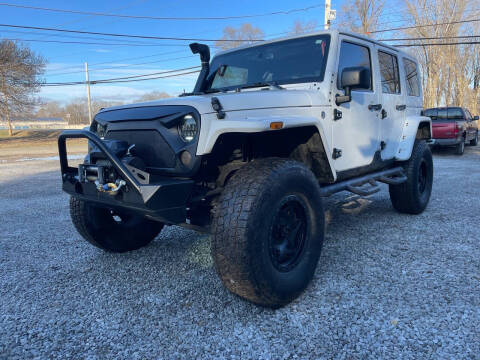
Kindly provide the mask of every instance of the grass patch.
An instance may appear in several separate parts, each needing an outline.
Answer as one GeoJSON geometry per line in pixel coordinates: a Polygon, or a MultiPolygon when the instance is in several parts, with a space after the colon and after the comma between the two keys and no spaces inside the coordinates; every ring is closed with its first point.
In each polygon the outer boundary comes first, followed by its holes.
{"type": "Polygon", "coordinates": [[[55,140],[58,136],[62,130],[47,130],[37,129],[35,130],[13,130],[13,136],[9,136],[8,130],[0,130],[0,141],[7,141],[16,139],[37,141],[50,140],[55,140]]]}

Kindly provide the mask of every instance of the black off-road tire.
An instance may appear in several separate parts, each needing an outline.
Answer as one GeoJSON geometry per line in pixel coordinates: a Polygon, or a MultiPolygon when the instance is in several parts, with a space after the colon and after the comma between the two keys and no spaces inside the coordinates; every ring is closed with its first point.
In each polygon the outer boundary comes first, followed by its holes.
{"type": "Polygon", "coordinates": [[[465,140],[463,137],[460,143],[456,145],[455,152],[456,155],[463,155],[465,150],[465,140]]]}
{"type": "Polygon", "coordinates": [[[416,140],[410,159],[404,165],[407,181],[398,185],[389,185],[389,191],[392,204],[395,209],[401,213],[414,214],[419,214],[423,212],[428,204],[432,190],[433,178],[433,163],[431,150],[424,140],[420,141],[416,140]]]}
{"type": "Polygon", "coordinates": [[[230,179],[219,198],[214,210],[212,225],[212,254],[217,272],[224,285],[232,292],[261,306],[277,308],[289,303],[303,292],[313,277],[321,251],[324,235],[324,213],[317,180],[311,171],[304,165],[296,161],[274,158],[269,158],[254,161],[239,169],[230,179]]]}
{"type": "Polygon", "coordinates": [[[479,135],[477,130],[476,137],[475,135],[474,139],[470,140],[470,145],[473,146],[477,146],[478,144],[478,139],[479,135]]]}
{"type": "Polygon", "coordinates": [[[123,213],[113,212],[111,210],[99,207],[71,196],[70,201],[70,213],[73,224],[83,238],[93,245],[106,251],[113,252],[125,252],[135,250],[147,245],[159,234],[163,227],[162,223],[146,219],[139,215],[123,213]]]}

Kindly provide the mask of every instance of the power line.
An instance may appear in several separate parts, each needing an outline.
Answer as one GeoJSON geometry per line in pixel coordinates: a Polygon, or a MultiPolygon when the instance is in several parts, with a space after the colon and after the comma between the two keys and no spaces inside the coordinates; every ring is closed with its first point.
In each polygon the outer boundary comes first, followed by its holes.
{"type": "MultiPolygon", "coordinates": [[[[211,39],[193,38],[171,37],[150,36],[142,35],[125,34],[111,33],[93,32],[76,30],[58,29],[45,27],[41,27],[20,25],[6,24],[0,24],[0,27],[20,28],[25,29],[32,29],[36,30],[49,31],[70,33],[74,33],[94,35],[110,36],[115,37],[142,38],[141,39],[167,40],[193,41],[197,41],[212,42],[220,41],[235,42],[242,39],[211,39]]],[[[262,40],[250,39],[249,41],[264,41],[262,40]]]]}
{"type": "MultiPolygon", "coordinates": [[[[128,64],[103,68],[94,69],[90,69],[90,72],[109,70],[113,70],[121,68],[136,66],[143,65],[159,63],[169,61],[185,59],[195,57],[195,55],[187,55],[189,56],[178,57],[174,58],[164,59],[152,61],[140,63],[128,64]]],[[[84,73],[85,72],[80,70],[78,71],[67,72],[59,73],[55,73],[53,74],[49,73],[49,76],[56,76],[74,74],[80,73],[84,73]]]]}
{"type": "Polygon", "coordinates": [[[398,47],[414,47],[433,46],[443,46],[462,45],[471,45],[480,44],[480,41],[472,41],[470,42],[461,42],[441,43],[431,43],[411,44],[393,44],[393,46],[398,47]]]}
{"type": "MultiPolygon", "coordinates": [[[[200,70],[197,70],[193,71],[185,72],[178,74],[174,74],[162,76],[147,78],[138,79],[124,80],[117,80],[105,82],[97,82],[91,81],[90,84],[96,84],[94,83],[103,84],[118,83],[133,82],[140,81],[153,80],[173,77],[186,75],[200,72],[200,70]]],[[[72,82],[68,83],[45,83],[41,85],[46,87],[61,86],[83,85],[86,83],[84,82],[72,82]]]]}
{"type": "Polygon", "coordinates": [[[480,21],[480,17],[479,19],[475,19],[463,20],[449,22],[439,23],[421,25],[417,25],[387,29],[378,30],[374,31],[371,31],[370,34],[377,33],[392,31],[403,30],[418,28],[427,27],[458,24],[463,23],[476,22],[480,21]]]}
{"type": "Polygon", "coordinates": [[[100,84],[122,83],[129,82],[133,82],[151,80],[160,79],[173,77],[186,75],[190,74],[199,73],[200,71],[201,70],[196,70],[194,71],[186,72],[179,74],[175,74],[163,76],[147,78],[138,79],[128,80],[123,80],[113,81],[101,83],[100,84]]]}
{"type": "MultiPolygon", "coordinates": [[[[150,76],[157,75],[170,74],[170,73],[183,71],[195,69],[199,68],[201,66],[196,66],[192,67],[178,69],[174,69],[160,72],[151,73],[140,75],[135,75],[124,77],[110,78],[106,79],[94,80],[90,81],[90,84],[103,83],[111,82],[113,81],[130,79],[150,76]]],[[[47,83],[43,84],[46,85],[50,85],[67,84],[71,85],[76,84],[85,84],[85,82],[81,81],[77,81],[73,82],[69,82],[47,83]]]]}
{"type": "Polygon", "coordinates": [[[13,7],[18,8],[38,10],[44,11],[76,14],[92,16],[113,17],[135,19],[158,20],[190,21],[195,20],[227,20],[249,18],[262,17],[278,15],[286,15],[298,12],[306,12],[312,9],[323,7],[323,4],[312,5],[307,7],[267,13],[231,16],[207,17],[161,17],[137,15],[128,15],[96,12],[92,12],[73,10],[39,7],[16,4],[4,3],[0,3],[0,6],[13,7]]]}
{"type": "Polygon", "coordinates": [[[453,39],[474,38],[480,38],[480,35],[465,35],[461,36],[455,36],[435,37],[422,37],[402,38],[382,39],[379,41],[403,41],[424,40],[432,40],[453,39]]]}
{"type": "Polygon", "coordinates": [[[1,30],[0,33],[11,33],[23,35],[29,35],[40,36],[34,39],[44,39],[52,37],[59,38],[66,38],[67,40],[74,39],[79,39],[83,41],[87,40],[102,41],[106,41],[114,43],[120,41],[123,43],[133,44],[150,45],[157,45],[158,43],[147,42],[143,41],[135,40],[121,39],[93,36],[78,35],[64,34],[50,34],[46,35],[42,33],[38,33],[33,31],[27,31],[5,30],[1,30]]]}
{"type": "Polygon", "coordinates": [[[91,45],[114,46],[119,46],[150,47],[156,47],[181,46],[185,46],[185,43],[171,44],[173,43],[165,44],[150,44],[144,43],[146,44],[136,43],[110,43],[92,42],[72,41],[50,40],[31,39],[17,38],[1,38],[1,40],[21,41],[30,42],[56,43],[68,44],[91,45]]]}
{"type": "MultiPolygon", "coordinates": [[[[180,53],[184,52],[184,50],[177,50],[175,51],[165,52],[154,54],[144,56],[136,57],[132,57],[120,59],[118,59],[114,61],[108,61],[90,64],[89,63],[89,67],[92,66],[117,63],[130,60],[134,60],[148,58],[158,56],[180,53]]],[[[51,70],[55,72],[64,70],[82,68],[83,66],[84,65],[79,65],[77,66],[71,66],[63,67],[53,70],[51,70]]]]}
{"type": "Polygon", "coordinates": [[[148,76],[165,74],[175,72],[190,70],[200,68],[200,66],[195,66],[191,67],[185,68],[171,70],[158,72],[141,75],[135,75],[124,77],[120,77],[116,78],[106,79],[91,81],[91,83],[99,83],[112,81],[117,80],[122,80],[127,79],[144,77],[148,76]]]}

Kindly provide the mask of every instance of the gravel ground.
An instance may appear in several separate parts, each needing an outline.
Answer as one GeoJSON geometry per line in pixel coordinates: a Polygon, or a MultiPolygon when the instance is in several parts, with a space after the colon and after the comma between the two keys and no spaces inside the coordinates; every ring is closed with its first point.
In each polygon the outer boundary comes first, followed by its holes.
{"type": "Polygon", "coordinates": [[[467,148],[464,156],[458,158],[447,151],[435,152],[435,175],[433,195],[427,211],[418,217],[394,213],[386,190],[366,199],[341,193],[326,200],[328,227],[324,248],[314,280],[305,293],[291,304],[277,311],[259,308],[227,292],[216,277],[209,254],[209,237],[175,227],[166,228],[151,245],[138,251],[121,255],[104,253],[83,241],[73,228],[68,215],[67,196],[60,191],[59,171],[56,161],[0,162],[0,354],[0,358],[174,359],[179,358],[352,359],[379,358],[404,359],[480,359],[480,251],[478,229],[480,174],[480,148],[467,148]]]}

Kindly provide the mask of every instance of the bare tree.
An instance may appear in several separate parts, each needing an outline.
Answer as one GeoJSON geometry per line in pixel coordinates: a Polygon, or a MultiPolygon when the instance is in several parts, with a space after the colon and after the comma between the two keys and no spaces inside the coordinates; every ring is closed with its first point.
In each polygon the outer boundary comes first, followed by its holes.
{"type": "MultiPolygon", "coordinates": [[[[72,101],[65,106],[65,117],[67,120],[69,125],[89,124],[89,119],[87,103],[85,99],[80,98],[72,101]]],[[[94,103],[91,107],[93,108],[94,103]]]]}
{"type": "Polygon", "coordinates": [[[244,23],[238,28],[228,26],[223,29],[223,35],[221,39],[215,43],[215,46],[223,50],[233,48],[245,44],[256,42],[256,40],[260,40],[264,37],[264,33],[259,27],[255,27],[249,23],[244,23]]]}
{"type": "Polygon", "coordinates": [[[318,26],[318,22],[315,20],[309,21],[307,22],[299,20],[296,20],[291,30],[291,34],[296,35],[307,33],[314,31],[318,26]]]}
{"type": "Polygon", "coordinates": [[[172,97],[168,94],[169,93],[157,91],[153,91],[143,95],[139,98],[136,100],[139,102],[143,102],[161,99],[168,98],[172,97]]]}
{"type": "Polygon", "coordinates": [[[65,115],[65,111],[64,109],[59,102],[55,101],[47,101],[46,103],[44,100],[38,109],[35,115],[37,117],[58,117],[63,118],[65,115]]]}
{"type": "Polygon", "coordinates": [[[35,104],[35,100],[32,95],[38,91],[41,84],[40,76],[43,74],[45,67],[45,61],[41,56],[36,54],[29,48],[21,44],[8,40],[2,40],[0,43],[0,90],[1,94],[0,103],[0,111],[6,119],[9,127],[9,136],[13,135],[11,120],[12,114],[19,114],[25,112],[35,104]]]}
{"type": "Polygon", "coordinates": [[[370,32],[376,31],[384,8],[385,2],[384,0],[347,0],[343,6],[339,18],[340,18],[340,22],[339,26],[348,28],[353,32],[365,34],[370,36],[370,32]]]}
{"type": "Polygon", "coordinates": [[[478,45],[449,45],[454,37],[465,35],[474,35],[474,29],[472,24],[454,23],[466,19],[471,2],[467,0],[405,0],[409,14],[415,25],[431,25],[427,27],[421,26],[406,30],[406,34],[411,37],[431,37],[440,38],[434,41],[442,46],[428,46],[417,48],[411,50],[419,60],[423,71],[424,107],[433,107],[443,105],[452,105],[468,107],[474,112],[478,112],[478,91],[475,87],[475,77],[478,73],[479,49],[478,45]]]}

